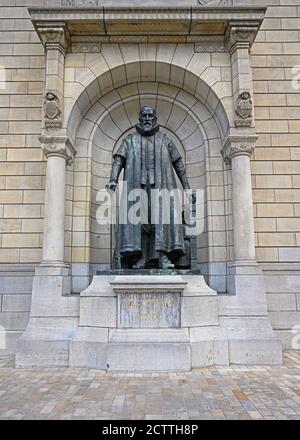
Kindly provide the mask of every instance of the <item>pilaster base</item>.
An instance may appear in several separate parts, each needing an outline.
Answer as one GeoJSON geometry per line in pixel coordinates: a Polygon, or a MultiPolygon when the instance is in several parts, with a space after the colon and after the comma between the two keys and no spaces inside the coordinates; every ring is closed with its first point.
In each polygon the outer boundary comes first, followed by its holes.
{"type": "Polygon", "coordinates": [[[220,325],[216,328],[211,327],[195,328],[190,330],[190,336],[192,352],[192,369],[212,366],[237,365],[282,365],[282,344],[280,340],[269,326],[268,320],[264,318],[258,318],[253,317],[248,319],[240,318],[233,323],[230,319],[220,318],[220,325]]]}
{"type": "Polygon", "coordinates": [[[16,362],[16,368],[43,367],[69,367],[69,361],[70,342],[78,325],[78,319],[74,318],[31,318],[27,327],[21,338],[17,341],[16,362]]]}
{"type": "Polygon", "coordinates": [[[36,270],[33,283],[31,313],[28,325],[24,333],[17,341],[16,360],[16,367],[65,367],[69,365],[69,349],[70,341],[73,337],[78,324],[79,306],[79,298],[70,296],[70,282],[69,269],[65,266],[40,266],[36,270]]]}
{"type": "Polygon", "coordinates": [[[254,261],[252,262],[236,262],[228,264],[227,288],[228,294],[220,295],[219,300],[219,312],[220,316],[268,316],[266,297],[266,292],[263,274],[260,265],[254,261]]]}
{"type": "Polygon", "coordinates": [[[258,365],[260,364],[271,365],[282,364],[282,344],[279,338],[273,330],[268,313],[266,298],[266,292],[262,270],[258,263],[254,262],[235,262],[228,265],[228,290],[229,294],[219,296],[218,300],[219,304],[219,317],[220,325],[224,339],[228,341],[228,356],[230,364],[258,365]]]}

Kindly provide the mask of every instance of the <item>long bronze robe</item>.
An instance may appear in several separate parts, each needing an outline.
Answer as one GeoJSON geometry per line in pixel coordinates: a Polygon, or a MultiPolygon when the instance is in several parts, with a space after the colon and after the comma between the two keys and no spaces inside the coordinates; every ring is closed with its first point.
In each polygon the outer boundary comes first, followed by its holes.
{"type": "MultiPolygon", "coordinates": [[[[154,183],[150,188],[173,190],[177,188],[175,175],[173,164],[181,158],[181,156],[175,144],[164,134],[159,131],[148,139],[154,143],[154,183]]],[[[123,160],[124,172],[124,176],[123,180],[127,183],[127,201],[130,191],[145,187],[142,183],[144,176],[142,176],[143,154],[142,144],[145,140],[141,134],[136,132],[124,139],[114,157],[120,156],[123,160]]],[[[152,232],[151,236],[152,246],[152,257],[154,252],[165,251],[172,259],[185,254],[185,250],[183,226],[174,220],[175,216],[171,215],[171,220],[170,224],[158,224],[152,225],[152,232]]],[[[118,249],[121,255],[127,256],[141,252],[142,246],[142,225],[140,221],[137,225],[129,222],[126,224],[119,224],[118,233],[118,249]]],[[[121,195],[121,216],[128,213],[130,207],[136,203],[128,201],[128,205],[124,207],[125,194],[121,195]]],[[[176,214],[181,218],[181,212],[176,214]]],[[[156,209],[152,205],[151,209],[156,209]]]]}

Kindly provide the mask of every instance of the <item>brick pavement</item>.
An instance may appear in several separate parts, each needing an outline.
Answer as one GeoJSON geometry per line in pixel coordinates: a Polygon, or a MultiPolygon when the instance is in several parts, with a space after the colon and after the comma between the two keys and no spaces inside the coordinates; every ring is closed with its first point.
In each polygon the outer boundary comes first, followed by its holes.
{"type": "Polygon", "coordinates": [[[198,370],[188,373],[108,374],[88,369],[14,369],[14,358],[0,358],[0,419],[144,419],[148,420],[163,419],[175,420],[198,419],[296,419],[300,420],[300,352],[285,352],[284,366],[276,367],[263,366],[251,367],[234,366],[228,367],[216,367],[198,370]]]}

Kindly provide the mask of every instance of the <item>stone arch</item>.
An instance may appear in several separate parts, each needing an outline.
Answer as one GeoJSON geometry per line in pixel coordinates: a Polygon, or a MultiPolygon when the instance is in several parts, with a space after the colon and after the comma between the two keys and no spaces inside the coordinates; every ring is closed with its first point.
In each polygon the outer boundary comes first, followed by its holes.
{"type": "MultiPolygon", "coordinates": [[[[77,152],[74,167],[74,183],[72,240],[72,250],[71,261],[74,268],[73,291],[80,291],[89,284],[89,277],[101,264],[107,266],[110,262],[110,228],[99,228],[95,219],[97,206],[96,199],[97,190],[104,187],[109,175],[113,148],[123,135],[134,126],[140,105],[144,103],[152,104],[157,107],[162,129],[168,130],[177,138],[185,152],[188,174],[193,187],[205,190],[205,208],[206,212],[205,231],[198,240],[199,254],[199,261],[202,265],[204,273],[209,273],[207,266],[215,257],[215,253],[220,247],[225,253],[226,228],[215,227],[216,220],[214,214],[222,206],[225,215],[224,168],[221,153],[222,142],[229,129],[228,119],[222,103],[208,86],[204,87],[202,80],[195,88],[194,94],[169,82],[149,81],[142,81],[142,77],[136,75],[136,82],[123,83],[123,80],[119,79],[120,86],[112,88],[102,95],[94,83],[102,83],[103,77],[98,78],[92,82],[86,91],[81,94],[70,115],[67,131],[70,137],[74,139],[77,152]],[[217,200],[213,193],[214,182],[220,189],[217,200]],[[87,94],[90,94],[91,100],[85,102],[87,94]],[[94,87],[94,97],[91,96],[91,87],[94,87]]],[[[114,72],[104,73],[106,78],[114,72]]]]}
{"type": "Polygon", "coordinates": [[[127,63],[122,59],[117,66],[111,67],[106,63],[99,68],[97,63],[93,71],[93,65],[85,68],[78,69],[77,82],[72,83],[72,88],[66,93],[65,104],[65,117],[64,124],[70,139],[74,141],[80,124],[85,114],[99,99],[115,89],[131,84],[142,82],[162,83],[172,85],[186,92],[205,105],[217,122],[223,139],[227,136],[232,119],[231,112],[232,99],[231,94],[231,82],[225,83],[229,87],[227,91],[221,79],[209,74],[211,68],[211,73],[216,72],[216,68],[210,67],[209,63],[204,67],[205,63],[201,59],[193,62],[194,58],[201,55],[201,58],[211,54],[200,54],[195,53],[188,65],[184,67],[179,64],[175,64],[174,58],[171,62],[152,60],[144,61],[140,59],[127,63]],[[221,81],[223,85],[222,92],[218,89],[221,81]],[[96,75],[99,70],[99,76],[96,75]]]}

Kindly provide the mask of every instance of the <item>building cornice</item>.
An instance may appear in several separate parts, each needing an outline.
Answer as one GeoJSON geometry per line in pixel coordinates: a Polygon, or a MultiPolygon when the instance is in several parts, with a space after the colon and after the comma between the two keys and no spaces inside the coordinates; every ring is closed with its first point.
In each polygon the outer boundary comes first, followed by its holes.
{"type": "Polygon", "coordinates": [[[133,37],[137,39],[154,38],[158,43],[160,37],[164,43],[170,38],[174,43],[174,38],[182,42],[188,42],[197,41],[197,36],[202,35],[212,36],[216,35],[225,37],[229,27],[234,23],[237,27],[246,25],[254,30],[255,34],[252,33],[249,41],[250,47],[265,16],[266,8],[260,7],[205,7],[201,6],[190,8],[183,7],[169,8],[131,7],[133,8],[91,7],[79,6],[75,7],[57,7],[29,8],[31,19],[38,33],[44,22],[49,26],[53,22],[62,22],[66,24],[67,32],[72,42],[75,38],[86,36],[87,38],[96,37],[108,42],[120,38],[126,43],[126,36],[130,41],[133,37]]]}

